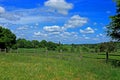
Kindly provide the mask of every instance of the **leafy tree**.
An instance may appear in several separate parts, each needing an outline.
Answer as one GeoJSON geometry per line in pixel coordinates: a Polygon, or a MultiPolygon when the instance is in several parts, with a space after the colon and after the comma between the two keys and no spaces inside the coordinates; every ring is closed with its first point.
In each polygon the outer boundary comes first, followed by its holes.
{"type": "Polygon", "coordinates": [[[57,46],[57,44],[50,41],[50,42],[47,43],[47,49],[50,50],[56,50],[57,46]]]}
{"type": "Polygon", "coordinates": [[[46,48],[47,46],[47,41],[46,40],[42,40],[39,44],[39,47],[42,48],[46,48]]]}
{"type": "Polygon", "coordinates": [[[34,48],[38,48],[39,46],[39,41],[35,40],[31,40],[33,41],[31,42],[32,44],[33,49],[34,48]]]}
{"type": "Polygon", "coordinates": [[[26,40],[25,44],[25,48],[33,48],[32,43],[31,41],[27,40],[26,40]]]}
{"type": "Polygon", "coordinates": [[[33,48],[32,42],[28,40],[19,38],[17,41],[17,47],[20,48],[33,48]]]}
{"type": "Polygon", "coordinates": [[[17,41],[17,47],[20,48],[25,48],[26,46],[26,41],[27,43],[26,39],[21,39],[20,37],[17,41]]]}
{"type": "Polygon", "coordinates": [[[13,46],[16,42],[16,38],[15,34],[14,34],[8,29],[4,28],[0,26],[0,48],[3,49],[7,48],[8,49],[12,47],[13,47],[13,46]]]}
{"type": "Polygon", "coordinates": [[[116,15],[112,16],[111,17],[111,21],[109,25],[107,27],[107,35],[111,37],[112,39],[120,41],[120,0],[115,0],[117,3],[116,15]]]}
{"type": "Polygon", "coordinates": [[[114,42],[110,41],[112,42],[101,43],[100,46],[100,52],[106,52],[106,62],[108,62],[109,56],[108,54],[113,51],[115,51],[116,48],[114,42]]]}

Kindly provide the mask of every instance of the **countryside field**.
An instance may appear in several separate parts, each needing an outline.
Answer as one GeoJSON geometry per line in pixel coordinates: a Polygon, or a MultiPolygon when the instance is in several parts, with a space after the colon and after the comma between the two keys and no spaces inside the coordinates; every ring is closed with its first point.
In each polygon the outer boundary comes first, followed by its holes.
{"type": "MultiPolygon", "coordinates": [[[[1,53],[0,56],[0,80],[120,80],[120,68],[111,63],[113,62],[111,61],[110,61],[107,63],[105,63],[105,56],[103,52],[103,54],[93,53],[81,53],[83,52],[77,53],[69,53],[63,52],[65,53],[51,52],[53,51],[46,53],[45,52],[35,53],[27,53],[29,52],[23,53],[1,53]]],[[[114,53],[116,54],[114,55],[111,54],[110,59],[111,60],[120,60],[120,56],[118,53],[114,53]],[[118,56],[115,56],[116,55],[118,56]]]]}
{"type": "Polygon", "coordinates": [[[120,0],[0,0],[0,80],[120,80],[120,0]]]}

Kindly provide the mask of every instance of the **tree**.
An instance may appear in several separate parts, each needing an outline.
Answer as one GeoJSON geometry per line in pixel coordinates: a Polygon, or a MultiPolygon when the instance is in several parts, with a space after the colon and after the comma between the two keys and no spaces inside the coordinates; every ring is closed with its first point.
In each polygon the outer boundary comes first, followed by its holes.
{"type": "Polygon", "coordinates": [[[26,40],[25,44],[25,48],[33,48],[32,43],[30,40],[26,40]]]}
{"type": "Polygon", "coordinates": [[[17,41],[17,47],[20,48],[25,48],[26,46],[26,41],[27,43],[26,39],[21,39],[20,37],[17,41]]]}
{"type": "Polygon", "coordinates": [[[42,48],[46,48],[47,46],[47,41],[46,40],[42,40],[39,44],[39,47],[42,48]]]}
{"type": "MultiPolygon", "coordinates": [[[[19,38],[18,40],[17,38],[17,47],[20,48],[34,48],[33,43],[31,41],[24,39],[19,38]]],[[[34,41],[33,40],[33,42],[34,42],[34,41]]]]}
{"type": "Polygon", "coordinates": [[[38,48],[39,46],[39,41],[35,40],[31,40],[33,41],[31,42],[32,44],[33,49],[34,48],[38,48]]]}
{"type": "Polygon", "coordinates": [[[5,28],[4,28],[0,26],[0,48],[2,49],[6,49],[4,48],[8,49],[12,47],[13,47],[13,44],[14,46],[16,42],[16,38],[15,34],[13,34],[9,29],[5,28]]]}
{"type": "Polygon", "coordinates": [[[50,50],[56,50],[57,46],[57,44],[50,41],[47,43],[47,49],[50,50]]]}
{"type": "Polygon", "coordinates": [[[110,23],[107,27],[107,35],[111,37],[112,39],[120,41],[120,0],[116,0],[117,4],[116,15],[112,16],[111,17],[111,22],[110,23]]]}
{"type": "Polygon", "coordinates": [[[111,41],[112,42],[101,43],[99,47],[101,53],[102,52],[106,52],[106,62],[108,62],[109,57],[109,53],[113,51],[115,51],[116,47],[115,48],[115,43],[111,41]]]}

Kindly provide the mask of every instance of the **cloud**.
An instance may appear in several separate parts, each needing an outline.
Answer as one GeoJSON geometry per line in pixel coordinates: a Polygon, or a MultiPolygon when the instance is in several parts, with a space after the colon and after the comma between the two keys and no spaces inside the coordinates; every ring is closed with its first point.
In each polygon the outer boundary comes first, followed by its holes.
{"type": "Polygon", "coordinates": [[[49,35],[58,35],[62,32],[50,32],[49,35]]]}
{"type": "Polygon", "coordinates": [[[65,25],[64,23],[64,28],[74,28],[84,26],[82,25],[86,24],[88,19],[84,17],[80,17],[79,15],[75,15],[71,17],[69,21],[68,19],[68,21],[65,25]]]}
{"type": "Polygon", "coordinates": [[[84,26],[82,25],[86,24],[88,19],[83,17],[80,17],[79,15],[75,15],[71,17],[70,20],[66,21],[68,22],[62,26],[62,27],[54,25],[55,26],[45,26],[43,29],[46,31],[51,32],[55,32],[64,31],[68,29],[69,28],[74,28],[84,26]]]}
{"type": "Polygon", "coordinates": [[[60,34],[59,35],[60,38],[63,39],[69,40],[73,40],[78,38],[78,34],[75,32],[69,32],[65,31],[60,34]],[[71,37],[72,37],[72,38],[71,39],[71,37]]]}
{"type": "Polygon", "coordinates": [[[46,37],[47,35],[47,34],[39,32],[34,32],[34,35],[37,36],[42,36],[46,37]]]}
{"type": "Polygon", "coordinates": [[[96,21],[95,23],[94,21],[93,25],[97,25],[96,21]]]}
{"type": "Polygon", "coordinates": [[[41,22],[48,23],[54,23],[62,20],[66,20],[66,17],[58,16],[54,16],[44,15],[46,16],[38,15],[28,15],[30,14],[26,15],[20,17],[16,15],[17,16],[12,17],[14,15],[10,15],[11,17],[7,17],[7,15],[5,16],[0,15],[0,21],[2,22],[9,23],[7,22],[14,24],[26,24],[39,23],[43,23],[41,22]],[[12,19],[12,20],[11,21],[11,19],[12,19]]]}
{"type": "MultiPolygon", "coordinates": [[[[74,28],[83,26],[86,22],[87,24],[87,18],[81,17],[79,15],[75,15],[71,17],[70,20],[66,21],[68,22],[62,26],[55,25],[51,26],[44,26],[43,29],[45,32],[48,32],[48,34],[52,35],[50,34],[55,35],[59,35],[61,37],[65,37],[63,38],[69,37],[73,37],[74,34],[75,35],[77,34],[74,32],[67,32],[67,29],[70,28],[74,28]],[[71,35],[72,35],[72,36],[71,36],[71,35]]],[[[76,37],[78,36],[74,36],[76,37]]],[[[89,28],[88,27],[88,29],[89,29],[89,28]]],[[[89,32],[90,32],[90,31],[89,30],[89,32]]]]}
{"type": "Polygon", "coordinates": [[[18,27],[17,30],[27,30],[28,28],[28,26],[26,25],[24,26],[18,27]]]}
{"type": "Polygon", "coordinates": [[[20,16],[15,13],[9,12],[6,11],[5,8],[0,6],[0,18],[1,18],[11,21],[15,21],[20,20],[20,16]]]}
{"type": "Polygon", "coordinates": [[[5,13],[5,8],[0,6],[0,14],[3,13],[5,13]]]}
{"type": "Polygon", "coordinates": [[[84,37],[84,39],[91,39],[88,37],[84,37]]]}
{"type": "Polygon", "coordinates": [[[80,29],[80,33],[86,34],[90,34],[94,33],[94,30],[90,27],[88,27],[84,30],[80,29]]]}
{"type": "Polygon", "coordinates": [[[69,10],[73,8],[73,4],[72,3],[68,3],[64,0],[49,0],[45,2],[44,5],[51,8],[52,9],[56,11],[61,14],[67,15],[69,10]]]}
{"type": "Polygon", "coordinates": [[[99,34],[95,36],[97,37],[105,37],[105,34],[99,33],[99,34]]]}
{"type": "MultiPolygon", "coordinates": [[[[6,23],[15,24],[12,26],[9,25],[8,27],[14,30],[14,32],[17,36],[18,37],[26,37],[28,39],[34,39],[32,38],[40,40],[44,39],[52,41],[64,41],[68,42],[68,40],[73,41],[73,42],[77,39],[79,42],[80,38],[80,37],[78,33],[77,32],[69,31],[67,30],[70,28],[75,28],[80,27],[87,23],[88,18],[82,17],[78,15],[74,15],[70,17],[62,15],[56,14],[54,16],[54,13],[47,13],[44,9],[43,11],[39,10],[42,8],[37,8],[33,9],[19,9],[10,11],[10,10],[0,14],[0,22],[2,23],[6,23]],[[48,24],[53,24],[54,22],[54,25],[50,26],[52,25],[47,25],[48,24]],[[41,25],[45,25],[47,26],[43,26],[41,25]],[[41,28],[41,26],[42,27],[42,31],[41,28]],[[32,33],[32,37],[31,35],[32,33]]],[[[67,11],[67,14],[70,9],[65,10],[67,11]]],[[[54,10],[57,11],[58,13],[58,10],[54,10]]],[[[59,2],[58,0],[57,2],[59,2]]]]}
{"type": "Polygon", "coordinates": [[[20,20],[20,16],[17,15],[12,13],[3,13],[5,14],[0,14],[0,18],[3,18],[10,21],[15,21],[20,20]]]}
{"type": "Polygon", "coordinates": [[[43,31],[44,30],[48,32],[59,32],[63,31],[61,27],[59,26],[55,26],[57,25],[53,26],[47,26],[43,27],[43,31]]]}

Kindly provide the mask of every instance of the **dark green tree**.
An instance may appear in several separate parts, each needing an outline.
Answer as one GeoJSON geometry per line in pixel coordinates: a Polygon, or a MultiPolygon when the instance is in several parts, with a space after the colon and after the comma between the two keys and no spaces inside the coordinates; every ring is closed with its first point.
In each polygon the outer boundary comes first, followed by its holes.
{"type": "Polygon", "coordinates": [[[34,48],[31,41],[30,40],[26,40],[25,44],[25,48],[34,48]]]}
{"type": "Polygon", "coordinates": [[[34,48],[33,43],[33,42],[28,40],[19,38],[18,40],[17,38],[17,47],[20,48],[34,48]]]}
{"type": "Polygon", "coordinates": [[[15,34],[12,33],[9,29],[5,28],[4,28],[0,26],[0,48],[2,49],[6,49],[4,48],[8,49],[13,47],[13,44],[14,46],[16,42],[16,38],[15,34]]]}
{"type": "Polygon", "coordinates": [[[110,17],[111,18],[111,22],[110,23],[107,27],[107,35],[111,37],[111,38],[115,40],[120,41],[120,0],[115,0],[117,4],[116,8],[117,6],[116,10],[116,14],[115,15],[110,17]]]}
{"type": "Polygon", "coordinates": [[[33,49],[34,48],[38,48],[39,46],[39,41],[35,40],[31,40],[33,41],[31,42],[32,44],[33,49]]]}
{"type": "Polygon", "coordinates": [[[56,50],[58,44],[54,43],[50,41],[50,42],[47,43],[47,49],[50,50],[56,50]]]}
{"type": "Polygon", "coordinates": [[[115,51],[116,47],[115,48],[115,43],[111,41],[112,42],[101,43],[99,47],[101,53],[102,52],[106,52],[106,62],[108,62],[109,57],[109,53],[115,51]]]}
{"type": "Polygon", "coordinates": [[[25,39],[21,39],[20,37],[17,41],[17,47],[20,48],[25,48],[26,46],[26,45],[27,40],[25,39]]]}
{"type": "Polygon", "coordinates": [[[47,41],[46,40],[42,40],[39,44],[39,47],[42,48],[46,48],[47,46],[47,41]]]}

